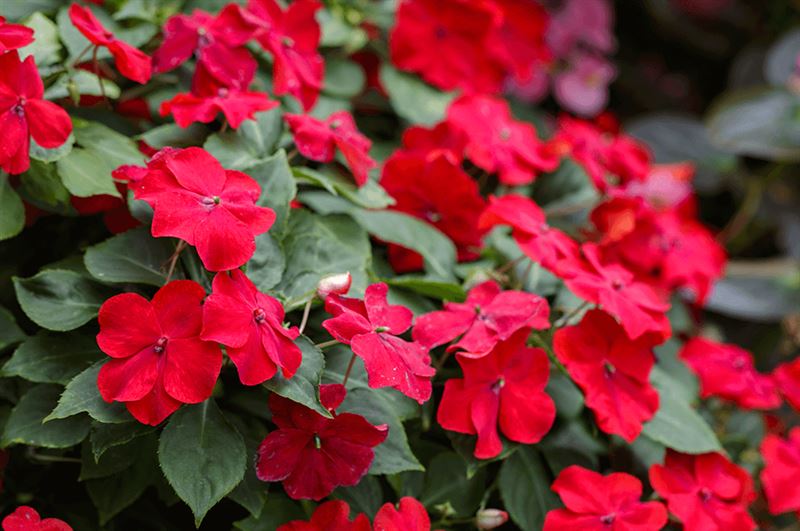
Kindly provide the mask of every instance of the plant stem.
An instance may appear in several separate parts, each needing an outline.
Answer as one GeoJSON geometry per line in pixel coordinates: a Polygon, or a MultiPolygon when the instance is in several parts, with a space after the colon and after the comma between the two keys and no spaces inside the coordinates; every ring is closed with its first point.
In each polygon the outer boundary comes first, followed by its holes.
{"type": "Polygon", "coordinates": [[[333,346],[339,343],[339,341],[335,339],[334,339],[327,341],[316,344],[314,345],[319,349],[324,349],[328,347],[333,346]]]}
{"type": "Polygon", "coordinates": [[[175,269],[177,261],[182,251],[186,248],[187,244],[184,240],[180,240],[176,247],[175,251],[170,259],[170,263],[166,277],[165,284],[169,283],[171,279],[175,269]]]}
{"type": "Polygon", "coordinates": [[[342,385],[345,386],[348,380],[352,370],[355,360],[356,356],[355,353],[353,353],[349,362],[345,373],[343,378],[342,385]]]}
{"type": "Polygon", "coordinates": [[[314,300],[314,296],[311,296],[305,305],[303,313],[299,327],[299,333],[302,334],[306,327],[310,313],[311,308],[313,300],[314,300]]]}

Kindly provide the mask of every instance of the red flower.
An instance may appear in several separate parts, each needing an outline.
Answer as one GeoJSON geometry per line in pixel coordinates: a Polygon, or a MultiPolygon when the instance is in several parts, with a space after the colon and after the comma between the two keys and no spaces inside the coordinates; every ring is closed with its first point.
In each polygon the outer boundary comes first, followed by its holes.
{"type": "Polygon", "coordinates": [[[578,252],[578,246],[576,242],[559,230],[551,227],[547,224],[545,215],[541,208],[530,199],[521,195],[510,194],[498,198],[491,195],[489,205],[480,216],[478,225],[480,229],[486,230],[497,225],[510,225],[513,230],[511,234],[525,255],[549,269],[554,269],[559,261],[565,258],[577,256],[578,252]]]}
{"type": "Polygon", "coordinates": [[[555,332],[553,345],[556,355],[566,367],[571,377],[584,392],[586,404],[594,413],[598,425],[603,432],[619,435],[630,443],[637,438],[642,428],[642,423],[653,417],[659,407],[659,395],[649,382],[649,375],[655,361],[651,345],[642,339],[631,340],[620,325],[608,314],[600,310],[590,310],[578,325],[561,328],[555,332]]]}
{"type": "Polygon", "coordinates": [[[466,147],[466,156],[477,166],[490,173],[497,173],[502,184],[519,185],[531,183],[539,172],[555,170],[559,163],[558,158],[552,155],[551,150],[538,139],[535,128],[530,124],[513,120],[507,101],[487,96],[461,96],[450,105],[446,119],[456,128],[464,132],[468,140],[466,147]]]}
{"type": "Polygon", "coordinates": [[[208,341],[215,341],[226,346],[227,353],[238,369],[241,382],[246,385],[257,385],[273,377],[280,367],[284,377],[291,378],[301,364],[302,353],[294,341],[300,333],[296,327],[283,328],[284,309],[278,300],[260,292],[241,270],[236,270],[218,273],[213,280],[213,291],[203,305],[203,326],[201,338],[208,341]]]}
{"type": "Polygon", "coordinates": [[[460,165],[463,160],[463,155],[467,142],[466,135],[460,130],[455,128],[451,123],[444,121],[429,129],[421,126],[413,126],[406,129],[402,136],[402,153],[425,158],[430,160],[441,154],[453,163],[460,165]]]}
{"type": "Polygon", "coordinates": [[[275,220],[273,210],[255,205],[261,193],[259,184],[243,172],[224,169],[217,160],[201,148],[191,147],[180,150],[162,151],[163,155],[152,160],[148,166],[149,172],[140,182],[133,186],[135,197],[147,201],[154,209],[152,235],[158,237],[169,236],[179,238],[196,247],[204,266],[210,271],[223,271],[236,268],[248,261],[255,251],[255,236],[267,231],[275,220]]]}
{"type": "Polygon", "coordinates": [[[127,43],[116,38],[111,32],[106,29],[89,9],[74,2],[69,9],[69,16],[72,23],[93,45],[107,47],[115,61],[119,72],[128,79],[144,84],[150,79],[152,68],[150,57],[127,43]]]}
{"type": "Polygon", "coordinates": [[[720,453],[709,453],[697,455],[685,455],[667,449],[664,465],[652,465],[649,473],[651,485],[661,497],[666,499],[669,511],[683,523],[685,531],[752,531],[757,527],[746,509],[755,498],[751,479],[746,470],[732,463],[720,453]]]}
{"type": "Polygon", "coordinates": [[[320,397],[323,406],[333,414],[333,418],[327,418],[297,403],[275,394],[269,396],[269,405],[273,421],[279,428],[268,434],[259,447],[256,466],[257,476],[264,481],[282,481],[287,494],[294,499],[321,499],[329,495],[337,486],[355,486],[366,473],[374,458],[373,448],[384,441],[388,432],[387,425],[373,426],[362,416],[349,413],[335,414],[335,410],[345,398],[345,388],[338,384],[320,385],[320,397]]]}
{"type": "Polygon", "coordinates": [[[31,44],[34,40],[34,30],[23,25],[7,23],[5,17],[0,16],[0,55],[9,51],[16,50],[31,44]]]}
{"type": "Polygon", "coordinates": [[[310,110],[316,102],[323,83],[324,71],[324,61],[317,49],[319,45],[321,34],[320,28],[315,18],[315,13],[322,5],[316,0],[296,0],[284,12],[276,0],[249,0],[247,6],[250,21],[256,24],[261,30],[255,35],[262,47],[273,55],[273,89],[275,94],[280,95],[290,94],[299,100],[305,112],[310,110]]]}
{"type": "Polygon", "coordinates": [[[797,482],[800,475],[800,428],[793,428],[785,440],[774,434],[767,434],[761,445],[761,451],[765,464],[760,476],[768,504],[770,514],[779,514],[790,511],[800,511],[800,491],[797,487],[797,482]]]}
{"type": "Polygon", "coordinates": [[[2,527],[3,531],[72,531],[72,527],[60,519],[52,518],[41,519],[39,513],[33,508],[26,506],[18,506],[14,512],[6,516],[2,521],[2,527]]]}
{"type": "Polygon", "coordinates": [[[374,531],[430,531],[431,527],[430,519],[422,503],[415,499],[410,497],[404,497],[399,500],[397,506],[391,503],[385,503],[379,510],[375,516],[374,523],[374,531]]]}
{"type": "Polygon", "coordinates": [[[514,333],[523,328],[534,328],[538,330],[549,328],[549,308],[546,300],[538,295],[512,290],[503,291],[495,281],[490,280],[477,285],[470,290],[464,303],[445,302],[443,310],[433,312],[419,316],[413,330],[413,339],[429,349],[452,341],[461,335],[459,342],[448,347],[448,351],[460,350],[463,357],[476,358],[487,355],[498,342],[508,339],[514,333]]]}
{"type": "Polygon", "coordinates": [[[256,112],[270,110],[279,105],[277,101],[270,100],[266,93],[252,92],[246,90],[254,76],[255,70],[246,71],[242,69],[237,71],[237,78],[229,78],[226,84],[218,82],[202,65],[198,65],[195,74],[192,93],[179,93],[170,100],[162,102],[160,109],[160,115],[165,116],[171,113],[180,127],[186,127],[195,122],[207,123],[213,121],[219,112],[223,113],[230,126],[234,129],[238,128],[244,120],[252,119],[256,112]]]}
{"type": "Polygon", "coordinates": [[[3,138],[0,144],[0,168],[11,174],[19,174],[28,170],[30,163],[29,156],[30,136],[43,148],[55,148],[65,143],[72,130],[72,125],[69,115],[59,106],[43,99],[44,88],[32,55],[21,61],[16,51],[12,51],[0,55],[0,129],[3,133],[3,138]]]}
{"type": "Polygon", "coordinates": [[[391,31],[389,44],[392,63],[402,70],[419,73],[424,80],[443,90],[462,89],[468,92],[481,92],[496,93],[501,89],[504,73],[499,64],[490,56],[488,48],[491,35],[500,25],[502,14],[492,3],[484,0],[403,0],[398,8],[396,25],[391,31]]]}
{"type": "Polygon", "coordinates": [[[787,401],[795,410],[800,411],[800,357],[790,362],[779,365],[773,372],[773,379],[777,386],[781,394],[785,397],[787,401]]]}
{"type": "Polygon", "coordinates": [[[222,365],[222,353],[216,344],[201,340],[203,288],[194,281],[178,280],[169,283],[160,289],[150,302],[136,293],[124,293],[110,298],[100,307],[98,319],[100,327],[97,342],[101,350],[113,359],[104,364],[98,376],[98,389],[106,402],[123,402],[134,417],[144,424],[157,425],[176,410],[183,403],[200,403],[211,395],[222,365]]]}
{"type": "Polygon", "coordinates": [[[277,528],[277,531],[370,531],[370,524],[366,515],[362,514],[358,514],[354,521],[349,519],[350,507],[346,502],[338,500],[332,500],[319,505],[315,510],[310,521],[292,521],[277,528]]]}
{"type": "Polygon", "coordinates": [[[350,113],[346,111],[338,111],[333,113],[325,120],[320,120],[309,115],[302,115],[286,114],[284,118],[291,130],[298,150],[302,155],[312,160],[323,162],[329,162],[333,160],[337,147],[344,157],[357,185],[362,186],[368,181],[368,171],[378,165],[369,155],[371,141],[357,130],[356,125],[350,113]]]}
{"type": "Polygon", "coordinates": [[[598,473],[573,464],[561,471],[551,488],[560,496],[566,508],[553,510],[547,513],[544,525],[544,531],[555,531],[572,529],[586,531],[657,531],[667,524],[667,511],[660,502],[641,502],[642,484],[636,477],[625,473],[614,473],[604,476],[598,473]]]}
{"type": "Polygon", "coordinates": [[[497,60],[501,63],[517,83],[522,84],[529,83],[539,70],[544,70],[552,59],[552,54],[545,41],[545,33],[548,26],[549,16],[543,7],[535,0],[492,0],[502,13],[502,25],[498,27],[493,37],[488,40],[488,44],[497,60]]]}
{"type": "Polygon", "coordinates": [[[686,342],[679,356],[693,369],[700,381],[702,398],[715,396],[734,402],[744,409],[773,409],[781,406],[781,400],[775,383],[770,376],[760,374],[755,368],[752,355],[747,351],[735,345],[718,343],[705,338],[695,337],[686,342]]]}
{"type": "Polygon", "coordinates": [[[251,72],[256,70],[256,62],[244,46],[253,35],[255,28],[242,11],[241,7],[235,4],[228,4],[215,16],[196,8],[191,15],[179,14],[171,16],[163,26],[164,40],[153,56],[154,71],[161,73],[172,70],[195,55],[198,61],[198,68],[203,68],[220,83],[225,83],[240,76],[240,72],[251,72]]]}
{"type": "Polygon", "coordinates": [[[337,340],[351,346],[353,353],[364,360],[369,386],[373,388],[392,387],[422,404],[429,399],[432,391],[431,380],[436,371],[430,366],[429,350],[415,342],[408,342],[396,336],[405,332],[411,325],[413,313],[403,306],[387,304],[388,287],[384,282],[367,286],[364,301],[332,294],[325,301],[325,310],[335,317],[323,321],[322,326],[337,340]]]}
{"type": "Polygon", "coordinates": [[[648,285],[635,279],[633,274],[620,264],[601,261],[599,250],[595,244],[586,243],[581,246],[582,258],[566,260],[559,263],[558,272],[567,286],[575,295],[588,301],[602,306],[605,311],[616,317],[631,339],[635,339],[649,332],[654,333],[663,339],[669,336],[669,322],[664,314],[670,306],[648,285]]]}
{"type": "Polygon", "coordinates": [[[464,375],[464,379],[450,379],[446,381],[437,417],[439,424],[445,429],[460,433],[477,434],[477,441],[474,453],[475,457],[485,459],[499,455],[502,449],[502,442],[498,433],[498,422],[501,431],[510,440],[526,444],[536,443],[550,430],[555,418],[555,407],[551,398],[544,392],[549,376],[549,363],[546,353],[541,349],[529,348],[524,346],[531,329],[522,329],[500,343],[487,355],[478,359],[472,359],[457,355],[464,375]]]}
{"type": "MultiPolygon", "coordinates": [[[[477,183],[464,172],[459,163],[454,163],[442,151],[425,158],[400,151],[393,155],[385,162],[380,183],[396,201],[391,208],[424,220],[439,229],[456,244],[459,260],[475,260],[479,255],[477,251],[482,247],[481,233],[478,229],[478,217],[486,205],[479,193],[477,183]]],[[[423,268],[423,259],[417,252],[392,244],[389,248],[390,263],[398,271],[415,271],[423,268]]]]}

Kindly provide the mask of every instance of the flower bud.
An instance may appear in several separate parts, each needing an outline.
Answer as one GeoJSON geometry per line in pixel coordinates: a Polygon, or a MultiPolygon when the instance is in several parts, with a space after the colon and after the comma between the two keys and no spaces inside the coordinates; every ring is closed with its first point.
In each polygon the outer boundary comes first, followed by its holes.
{"type": "Polygon", "coordinates": [[[350,272],[329,275],[322,278],[319,282],[317,288],[317,294],[323,300],[332,294],[345,295],[349,290],[352,282],[352,278],[350,272]]]}
{"type": "Polygon", "coordinates": [[[476,518],[476,525],[478,529],[487,530],[497,528],[508,521],[508,513],[498,509],[488,508],[490,509],[484,509],[478,512],[476,518]]]}

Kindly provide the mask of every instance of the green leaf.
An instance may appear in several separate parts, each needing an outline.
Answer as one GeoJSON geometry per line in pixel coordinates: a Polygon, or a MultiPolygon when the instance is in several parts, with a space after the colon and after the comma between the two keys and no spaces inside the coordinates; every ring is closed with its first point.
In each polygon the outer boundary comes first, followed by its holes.
{"type": "Polygon", "coordinates": [[[345,59],[332,58],[326,61],[325,70],[325,77],[323,85],[323,92],[331,96],[340,98],[349,99],[354,97],[361,93],[364,87],[366,79],[362,68],[354,62],[345,59]]]}
{"type": "MultiPolygon", "coordinates": [[[[247,466],[243,480],[228,494],[228,498],[234,501],[241,506],[248,510],[252,516],[258,516],[262,511],[267,498],[267,489],[264,482],[257,477],[255,466],[247,466]]],[[[246,445],[247,454],[255,457],[260,440],[249,439],[245,441],[246,445]]]]}
{"type": "Polygon", "coordinates": [[[599,462],[599,455],[606,452],[606,447],[597,440],[593,434],[589,432],[583,422],[578,419],[574,419],[569,422],[561,424],[555,429],[548,433],[538,446],[554,474],[558,475],[565,467],[575,464],[592,469],[597,469],[599,462]]]}
{"type": "Polygon", "coordinates": [[[45,92],[44,97],[48,99],[58,99],[70,97],[75,93],[83,95],[100,96],[104,95],[111,99],[117,99],[120,95],[120,89],[116,84],[109,80],[98,77],[96,74],[83,70],[77,70],[72,73],[66,73],[58,77],[55,83],[49,87],[45,92]],[[99,88],[102,81],[103,89],[99,88]]]}
{"type": "Polygon", "coordinates": [[[274,151],[283,129],[282,113],[278,107],[269,111],[256,113],[254,119],[244,121],[237,130],[210,135],[206,140],[203,147],[219,160],[225,168],[240,170],[245,170],[269,158],[274,151]]]}
{"type": "Polygon", "coordinates": [[[56,162],[59,174],[63,184],[73,196],[86,197],[97,195],[109,195],[121,197],[115,185],[111,174],[112,170],[99,154],[93,151],[79,148],[75,148],[67,155],[56,162]]]}
{"type": "Polygon", "coordinates": [[[766,80],[771,84],[777,86],[785,86],[790,80],[795,71],[797,57],[800,53],[800,31],[793,29],[781,36],[775,44],[768,50],[764,66],[764,72],[766,80]]]}
{"type": "Polygon", "coordinates": [[[56,333],[41,331],[36,335],[30,338],[17,348],[13,355],[2,367],[2,375],[7,377],[12,376],[18,376],[30,381],[41,383],[54,383],[65,384],[103,356],[98,347],[93,336],[76,333],[56,333]]]}
{"type": "Polygon", "coordinates": [[[276,286],[281,279],[285,268],[285,260],[281,245],[269,231],[256,237],[256,250],[252,258],[248,261],[246,270],[248,276],[261,291],[266,291],[276,286]]]}
{"type": "Polygon", "coordinates": [[[302,352],[302,363],[295,375],[288,380],[279,372],[271,379],[265,383],[266,388],[277,394],[307,407],[326,417],[331,418],[330,412],[320,404],[318,390],[325,364],[325,360],[320,350],[305,336],[300,336],[296,341],[302,352]]]}
{"type": "Polygon", "coordinates": [[[62,46],[58,36],[58,30],[56,24],[40,12],[35,12],[30,17],[25,20],[24,25],[34,30],[35,39],[33,43],[19,50],[20,58],[25,59],[28,55],[33,55],[37,67],[49,66],[60,61],[62,46]]]}
{"type": "Polygon", "coordinates": [[[85,266],[91,275],[101,281],[107,282],[142,283],[161,287],[167,279],[165,266],[174,252],[174,247],[168,239],[157,239],[151,236],[148,227],[140,227],[117,235],[103,242],[88,248],[84,257],[85,266]]]}
{"type": "Polygon", "coordinates": [[[368,475],[363,477],[359,483],[355,486],[346,488],[340,487],[333,492],[332,497],[347,502],[350,508],[351,514],[365,513],[371,520],[383,504],[383,493],[379,479],[372,475],[368,475]]]}
{"type": "Polygon", "coordinates": [[[536,181],[534,193],[534,197],[537,203],[543,205],[545,212],[565,212],[575,216],[586,215],[595,202],[599,201],[600,197],[596,187],[584,169],[575,162],[569,159],[565,159],[554,173],[536,181]]]}
{"type": "Polygon", "coordinates": [[[10,346],[25,340],[27,336],[25,334],[16,323],[13,315],[4,307],[0,305],[0,351],[1,351],[10,346]]]}
{"type": "Polygon", "coordinates": [[[21,232],[24,227],[25,221],[24,205],[18,194],[11,186],[8,178],[0,175],[0,240],[8,239],[15,236],[21,232]]]}
{"type": "Polygon", "coordinates": [[[800,161],[800,98],[785,89],[773,88],[757,88],[727,94],[713,106],[706,123],[712,142],[723,150],[737,154],[770,160],[791,161],[800,161]]]}
{"type": "Polygon", "coordinates": [[[550,377],[546,389],[546,393],[551,396],[555,404],[559,416],[566,418],[576,418],[583,410],[584,402],[583,395],[571,379],[559,371],[551,371],[550,377]]]}
{"type": "Polygon", "coordinates": [[[431,126],[442,120],[450,103],[455,97],[455,93],[443,93],[425,83],[416,76],[400,72],[385,62],[380,69],[380,79],[389,95],[390,102],[396,113],[411,123],[431,126]]]}
{"type": "Polygon", "coordinates": [[[539,453],[530,446],[522,446],[507,460],[502,465],[499,475],[499,487],[501,496],[512,520],[521,528],[525,530],[535,530],[542,529],[545,516],[547,512],[559,506],[558,499],[550,489],[551,479],[543,464],[539,453]]]}
{"type": "Polygon", "coordinates": [[[305,167],[295,167],[291,169],[295,177],[299,182],[322,188],[335,196],[340,196],[361,207],[371,209],[382,209],[395,203],[394,199],[374,180],[369,180],[363,186],[358,187],[353,183],[351,178],[329,172],[325,173],[305,167]]]}
{"type": "Polygon", "coordinates": [[[350,272],[353,278],[353,292],[363,292],[367,284],[367,275],[366,270],[371,260],[371,249],[367,233],[352,218],[345,216],[318,216],[306,210],[293,210],[290,215],[287,233],[282,243],[286,267],[280,286],[281,293],[287,300],[287,310],[302,305],[307,297],[313,294],[320,279],[327,274],[350,272]]]}
{"type": "Polygon", "coordinates": [[[20,177],[21,184],[18,191],[25,201],[35,204],[37,207],[64,215],[68,215],[75,212],[70,202],[71,197],[69,191],[63,186],[55,164],[49,164],[36,160],[31,160],[31,168],[20,177]]]}
{"type": "Polygon", "coordinates": [[[138,422],[131,422],[115,424],[107,424],[94,422],[92,426],[89,439],[91,444],[92,453],[96,462],[110,449],[120,445],[123,445],[139,437],[146,435],[155,431],[155,427],[145,425],[138,422]]]}
{"type": "Polygon", "coordinates": [[[712,429],[696,411],[686,402],[680,399],[674,391],[680,385],[658,367],[655,367],[651,374],[651,381],[658,390],[660,399],[659,409],[653,419],[643,425],[642,434],[666,446],[682,453],[697,454],[722,450],[720,444],[712,429]]]}
{"type": "MultiPolygon", "coordinates": [[[[389,428],[386,440],[374,449],[375,457],[369,471],[372,475],[393,474],[409,470],[424,470],[409,446],[402,421],[417,414],[419,410],[417,403],[392,389],[372,389],[368,386],[366,372],[361,359],[356,359],[347,382],[347,396],[336,412],[348,412],[362,415],[374,425],[387,424],[389,428]]],[[[342,382],[352,354],[349,348],[339,347],[326,356],[327,367],[323,378],[329,382],[342,382]]]]}
{"type": "Polygon", "coordinates": [[[81,450],[81,468],[78,481],[107,477],[122,471],[129,467],[146,454],[156,455],[157,438],[153,435],[145,438],[135,438],[122,445],[118,445],[105,452],[100,458],[96,459],[88,442],[83,444],[81,450]]]}
{"type": "Polygon", "coordinates": [[[50,13],[54,11],[64,3],[60,0],[26,0],[17,2],[8,2],[3,7],[3,16],[13,21],[22,19],[38,11],[50,13]]]}
{"type": "Polygon", "coordinates": [[[486,468],[482,469],[472,476],[468,478],[466,462],[455,452],[445,452],[434,457],[428,466],[425,478],[425,485],[419,500],[428,508],[448,504],[455,510],[457,515],[463,517],[473,515],[479,506],[486,487],[486,468]]]}
{"type": "Polygon", "coordinates": [[[376,237],[384,241],[397,244],[415,251],[423,256],[426,271],[431,278],[448,281],[455,280],[453,272],[456,261],[456,251],[453,242],[436,228],[423,221],[400,212],[382,210],[378,211],[359,208],[344,200],[322,192],[308,192],[301,195],[301,201],[323,214],[347,213],[366,230],[376,237]]]}
{"type": "Polygon", "coordinates": [[[77,273],[65,270],[51,269],[42,271],[30,278],[13,278],[14,287],[19,304],[30,319],[43,328],[56,331],[68,331],[79,327],[94,318],[103,302],[113,294],[105,288],[77,273]]]}
{"type": "Polygon", "coordinates": [[[466,294],[462,286],[457,283],[437,281],[414,275],[406,275],[383,280],[391,286],[410,290],[425,296],[442,300],[460,302],[466,298],[466,294]]]}
{"type": "Polygon", "coordinates": [[[249,168],[247,172],[261,185],[262,192],[257,205],[271,208],[276,214],[276,220],[270,231],[279,238],[284,234],[287,226],[290,203],[295,197],[297,192],[296,184],[287,161],[285,152],[281,149],[275,155],[256,165],[249,168]]]}
{"type": "Polygon", "coordinates": [[[208,510],[235,488],[242,479],[249,461],[242,437],[225,418],[213,400],[209,399],[200,404],[185,406],[171,417],[160,438],[159,445],[159,463],[166,478],[177,494],[191,509],[195,517],[195,522],[198,527],[208,510]]]}
{"type": "Polygon", "coordinates": [[[110,403],[103,401],[97,386],[97,380],[100,369],[105,362],[101,361],[82,372],[69,382],[61,396],[56,407],[44,421],[49,422],[56,419],[66,418],[85,412],[96,421],[104,423],[122,423],[130,421],[131,417],[123,404],[118,402],[110,403]]]}
{"type": "Polygon", "coordinates": [[[31,140],[29,154],[32,159],[47,163],[56,161],[66,156],[72,151],[75,141],[74,135],[71,132],[64,144],[55,148],[44,148],[38,145],[32,137],[31,140]]]}
{"type": "Polygon", "coordinates": [[[83,416],[43,423],[44,418],[50,413],[55,406],[60,393],[60,387],[56,385],[40,384],[30,389],[19,401],[12,411],[6,423],[2,439],[2,447],[16,444],[52,448],[68,448],[81,442],[89,434],[90,422],[89,417],[83,416]]]}
{"type": "Polygon", "coordinates": [[[307,520],[308,516],[303,511],[299,505],[281,494],[270,495],[259,516],[252,516],[234,523],[235,528],[241,531],[273,531],[283,524],[293,520],[307,520]]]}
{"type": "Polygon", "coordinates": [[[77,142],[83,147],[99,156],[112,171],[122,165],[128,164],[141,165],[144,161],[144,155],[139,151],[135,142],[130,138],[98,122],[83,122],[75,125],[74,134],[77,142]]]}

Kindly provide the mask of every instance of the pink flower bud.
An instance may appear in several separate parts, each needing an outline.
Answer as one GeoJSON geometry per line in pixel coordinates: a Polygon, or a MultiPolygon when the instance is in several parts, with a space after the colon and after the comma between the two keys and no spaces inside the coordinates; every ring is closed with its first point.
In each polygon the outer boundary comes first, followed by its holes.
{"type": "Polygon", "coordinates": [[[478,529],[487,530],[496,528],[507,522],[509,517],[507,512],[497,509],[490,508],[488,509],[484,509],[478,512],[476,518],[476,525],[478,529]]]}
{"type": "Polygon", "coordinates": [[[317,288],[317,293],[322,300],[333,294],[343,295],[347,293],[350,288],[352,281],[351,273],[347,272],[338,274],[330,275],[323,277],[319,282],[317,288]]]}

